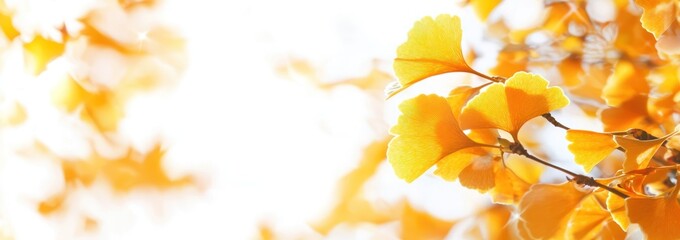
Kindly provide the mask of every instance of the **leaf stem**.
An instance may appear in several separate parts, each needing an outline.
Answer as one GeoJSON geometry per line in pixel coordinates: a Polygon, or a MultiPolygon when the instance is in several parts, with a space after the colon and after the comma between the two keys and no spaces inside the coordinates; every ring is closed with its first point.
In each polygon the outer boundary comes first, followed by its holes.
{"type": "Polygon", "coordinates": [[[473,69],[470,69],[472,70],[468,72],[474,74],[478,76],[486,79],[493,82],[504,82],[506,79],[507,78],[495,76],[493,77],[487,75],[479,72],[473,69]]]}
{"type": "Polygon", "coordinates": [[[558,121],[549,113],[546,113],[542,115],[543,119],[544,117],[545,119],[556,127],[557,127],[561,128],[565,130],[569,130],[571,129],[558,121]]]}

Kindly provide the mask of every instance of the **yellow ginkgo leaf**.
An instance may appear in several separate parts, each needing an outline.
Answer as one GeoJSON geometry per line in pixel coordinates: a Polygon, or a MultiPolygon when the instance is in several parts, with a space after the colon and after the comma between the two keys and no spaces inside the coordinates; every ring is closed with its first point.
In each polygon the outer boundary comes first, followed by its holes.
{"type": "Polygon", "coordinates": [[[477,158],[484,156],[488,154],[488,152],[481,148],[469,148],[460,150],[448,155],[437,162],[437,168],[434,173],[439,176],[446,180],[451,181],[457,180],[461,172],[477,158]]]}
{"type": "Polygon", "coordinates": [[[611,215],[614,221],[626,232],[630,223],[627,214],[626,216],[625,203],[625,199],[612,193],[609,193],[606,202],[607,209],[611,215]]]}
{"type": "Polygon", "coordinates": [[[387,158],[392,165],[397,176],[409,182],[414,180],[443,158],[459,150],[480,145],[468,138],[458,126],[458,123],[451,111],[450,105],[445,98],[435,95],[421,95],[405,101],[399,106],[402,113],[397,124],[390,131],[395,137],[390,141],[387,153],[387,158]]]}
{"type": "Polygon", "coordinates": [[[583,167],[586,172],[590,172],[597,164],[611,154],[618,146],[611,134],[601,133],[582,130],[568,130],[566,136],[567,140],[571,142],[568,147],[569,151],[575,156],[575,162],[583,167]]]}
{"type": "Polygon", "coordinates": [[[641,7],[643,11],[640,21],[643,27],[649,32],[653,34],[657,40],[671,25],[676,19],[676,17],[674,13],[676,1],[672,0],[635,0],[635,3],[641,7]]]}
{"type": "MultiPolygon", "coordinates": [[[[478,159],[483,162],[489,160],[480,158],[489,158],[493,157],[493,153],[487,149],[479,147],[472,147],[470,148],[463,149],[449,155],[437,162],[437,167],[435,174],[450,182],[456,180],[459,176],[470,164],[475,162],[478,159]]],[[[474,141],[480,143],[488,144],[492,145],[497,141],[498,135],[497,131],[493,130],[474,130],[469,132],[468,137],[474,141]]],[[[461,183],[466,187],[484,191],[489,189],[487,188],[480,188],[466,185],[464,182],[468,182],[469,179],[463,180],[461,178],[461,183]]],[[[448,99],[451,106],[456,109],[460,109],[460,107],[456,106],[456,102],[449,97],[448,99]]],[[[469,168],[467,171],[468,176],[473,178],[478,176],[472,176],[468,174],[474,170],[469,168]]],[[[491,179],[493,179],[493,173],[495,168],[491,168],[491,179]]],[[[478,165],[483,165],[485,163],[475,163],[478,165]]],[[[474,169],[480,169],[482,167],[480,166],[474,169]]],[[[490,184],[487,177],[487,184],[490,184]]]]}
{"type": "Polygon", "coordinates": [[[518,203],[531,186],[533,184],[539,181],[544,169],[543,166],[531,160],[519,155],[509,155],[499,164],[499,168],[495,174],[495,187],[490,193],[492,199],[495,203],[512,205],[518,203]]]}
{"type": "Polygon", "coordinates": [[[648,103],[649,97],[645,95],[637,95],[617,107],[607,108],[601,111],[600,115],[601,121],[604,126],[604,130],[609,132],[618,131],[625,131],[632,128],[637,128],[644,129],[650,133],[659,135],[664,134],[659,127],[660,123],[655,121],[655,119],[651,117],[649,113],[648,103]]]}
{"type": "Polygon", "coordinates": [[[537,75],[524,72],[519,72],[515,74],[504,83],[493,83],[485,90],[470,100],[463,109],[459,119],[462,129],[472,129],[495,128],[504,130],[516,137],[519,130],[524,123],[533,118],[568,105],[569,101],[560,88],[556,87],[548,87],[548,81],[537,75]]]}
{"type": "Polygon", "coordinates": [[[453,72],[474,72],[465,61],[461,49],[461,43],[462,33],[460,19],[456,16],[441,14],[434,19],[431,17],[426,17],[415,23],[415,24],[409,32],[407,41],[400,46],[397,50],[397,57],[394,62],[394,70],[402,87],[391,93],[393,95],[410,86],[428,77],[444,73],[453,72]]]}
{"type": "Polygon", "coordinates": [[[678,202],[678,192],[680,189],[680,185],[676,185],[674,189],[666,196],[650,198],[631,197],[625,200],[627,213],[631,223],[637,223],[640,227],[648,239],[680,239],[680,217],[680,205],[678,202]]]}
{"type": "Polygon", "coordinates": [[[548,239],[552,237],[557,233],[565,230],[567,221],[574,210],[579,204],[583,198],[589,195],[589,192],[579,190],[570,182],[566,182],[561,184],[538,184],[533,186],[525,195],[522,199],[519,204],[520,219],[518,223],[519,231],[522,236],[527,236],[531,238],[548,239]]]}
{"type": "Polygon", "coordinates": [[[494,187],[495,185],[495,174],[496,170],[499,166],[496,164],[500,162],[500,158],[483,157],[479,157],[466,166],[460,173],[459,178],[460,184],[468,188],[478,190],[481,192],[485,192],[494,187]]]}
{"type": "MultiPolygon", "coordinates": [[[[569,224],[567,227],[567,235],[571,237],[571,239],[625,239],[626,233],[613,221],[612,217],[603,204],[593,193],[582,201],[569,220],[569,224]],[[602,236],[605,234],[610,234],[609,238],[602,236]]],[[[602,191],[594,194],[607,194],[607,192],[602,191]]]]}
{"type": "Polygon", "coordinates": [[[651,159],[664,142],[669,138],[678,133],[675,131],[663,137],[657,139],[644,141],[618,136],[614,137],[617,144],[624,148],[627,151],[625,152],[626,158],[623,164],[623,170],[626,172],[647,167],[651,159]]]}

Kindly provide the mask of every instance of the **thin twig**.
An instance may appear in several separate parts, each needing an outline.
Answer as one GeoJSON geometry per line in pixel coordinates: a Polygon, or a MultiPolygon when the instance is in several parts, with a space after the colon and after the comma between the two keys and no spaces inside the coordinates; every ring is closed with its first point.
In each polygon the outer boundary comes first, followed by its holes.
{"type": "Polygon", "coordinates": [[[574,181],[579,184],[581,184],[593,187],[597,187],[602,188],[625,199],[630,197],[624,193],[613,188],[603,184],[596,181],[593,177],[575,173],[541,159],[529,153],[521,144],[517,143],[513,143],[511,146],[512,153],[524,156],[536,162],[540,163],[544,165],[560,171],[568,175],[574,177],[568,180],[574,181]]]}
{"type": "Polygon", "coordinates": [[[543,119],[544,117],[545,119],[556,127],[562,128],[562,129],[566,130],[570,130],[570,128],[564,125],[558,121],[549,113],[546,113],[542,115],[543,119]]]}

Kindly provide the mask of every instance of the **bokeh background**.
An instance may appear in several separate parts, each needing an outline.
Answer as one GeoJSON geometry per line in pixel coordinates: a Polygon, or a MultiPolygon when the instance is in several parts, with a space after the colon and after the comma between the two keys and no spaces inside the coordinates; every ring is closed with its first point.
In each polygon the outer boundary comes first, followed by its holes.
{"type": "MultiPolygon", "coordinates": [[[[492,68],[501,45],[485,40],[480,21],[471,7],[462,8],[463,1],[439,0],[316,1],[312,0],[194,1],[160,0],[4,0],[0,7],[0,237],[11,239],[256,239],[272,237],[286,239],[397,239],[405,223],[399,220],[402,214],[440,220],[442,225],[452,224],[490,205],[488,197],[428,174],[409,185],[397,178],[383,156],[389,128],[396,120],[398,102],[422,92],[447,93],[451,87],[476,80],[462,74],[448,74],[439,81],[429,81],[386,102],[384,88],[395,79],[391,65],[397,48],[406,38],[406,34],[417,19],[444,13],[460,15],[463,22],[465,50],[475,43],[477,69],[492,68]],[[343,204],[349,198],[362,201],[343,204]],[[352,216],[357,210],[366,216],[352,216]]],[[[509,27],[527,28],[545,17],[542,0],[503,2],[493,17],[507,20],[509,27]]],[[[592,130],[599,127],[579,122],[580,109],[565,110],[573,116],[568,125],[592,130]]],[[[609,1],[593,1],[606,19],[609,1]]],[[[559,147],[566,151],[562,140],[549,143],[559,147]]],[[[476,220],[469,219],[467,225],[476,227],[476,220]]],[[[456,233],[443,234],[456,240],[456,233]]]]}

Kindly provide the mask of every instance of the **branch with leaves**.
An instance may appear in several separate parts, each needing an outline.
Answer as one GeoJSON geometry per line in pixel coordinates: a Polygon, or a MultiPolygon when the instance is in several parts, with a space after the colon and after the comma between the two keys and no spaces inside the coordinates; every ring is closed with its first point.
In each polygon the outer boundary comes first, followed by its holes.
{"type": "MultiPolygon", "coordinates": [[[[402,102],[399,107],[401,114],[396,125],[391,129],[392,139],[387,150],[387,157],[397,176],[410,183],[436,165],[434,173],[446,180],[459,180],[461,185],[490,195],[495,203],[517,205],[520,218],[518,226],[519,235],[524,238],[552,238],[561,233],[568,238],[582,238],[606,228],[619,233],[613,239],[624,237],[630,223],[637,223],[646,236],[652,239],[679,239],[680,206],[677,200],[679,188],[676,184],[677,164],[673,162],[680,152],[669,143],[678,132],[672,117],[677,108],[651,97],[650,86],[641,86],[638,74],[646,74],[656,70],[636,71],[643,67],[633,60],[647,56],[627,48],[621,48],[621,57],[613,68],[613,75],[595,95],[583,86],[564,82],[565,89],[551,85],[543,76],[518,69],[509,77],[491,76],[474,69],[466,62],[461,48],[462,32],[460,18],[449,15],[440,15],[435,18],[426,17],[415,23],[408,35],[408,40],[398,48],[394,66],[399,86],[386,94],[389,98],[432,76],[454,72],[470,73],[490,82],[477,86],[463,86],[452,89],[447,96],[420,95],[402,102]],[[574,161],[589,173],[618,148],[626,157],[612,176],[595,177],[577,173],[530,153],[519,131],[531,120],[540,116],[554,127],[565,130],[570,152],[574,154],[574,161]],[[603,132],[572,129],[559,122],[551,113],[565,107],[571,102],[568,93],[573,98],[587,96],[601,96],[606,107],[599,112],[605,128],[603,132]],[[567,182],[558,185],[541,183],[526,170],[538,164],[568,174],[567,182]],[[589,209],[602,216],[586,228],[575,221],[582,221],[583,209],[589,209]],[[648,216],[654,212],[663,212],[664,216],[648,216]]],[[[664,82],[658,88],[680,92],[680,83],[664,82]]],[[[589,34],[595,35],[599,26],[593,25],[591,20],[584,19],[589,34]]],[[[574,64],[567,61],[588,60],[582,53],[571,53],[577,57],[564,59],[564,64],[574,64]]],[[[673,61],[660,61],[650,66],[677,67],[673,61]]],[[[592,111],[592,105],[584,104],[579,99],[577,106],[592,111]]],[[[584,6],[568,3],[577,10],[584,6]]],[[[584,36],[573,41],[588,41],[584,36]]],[[[563,80],[570,81],[568,74],[563,80]]],[[[597,67],[612,65],[601,64],[597,67]]]]}

